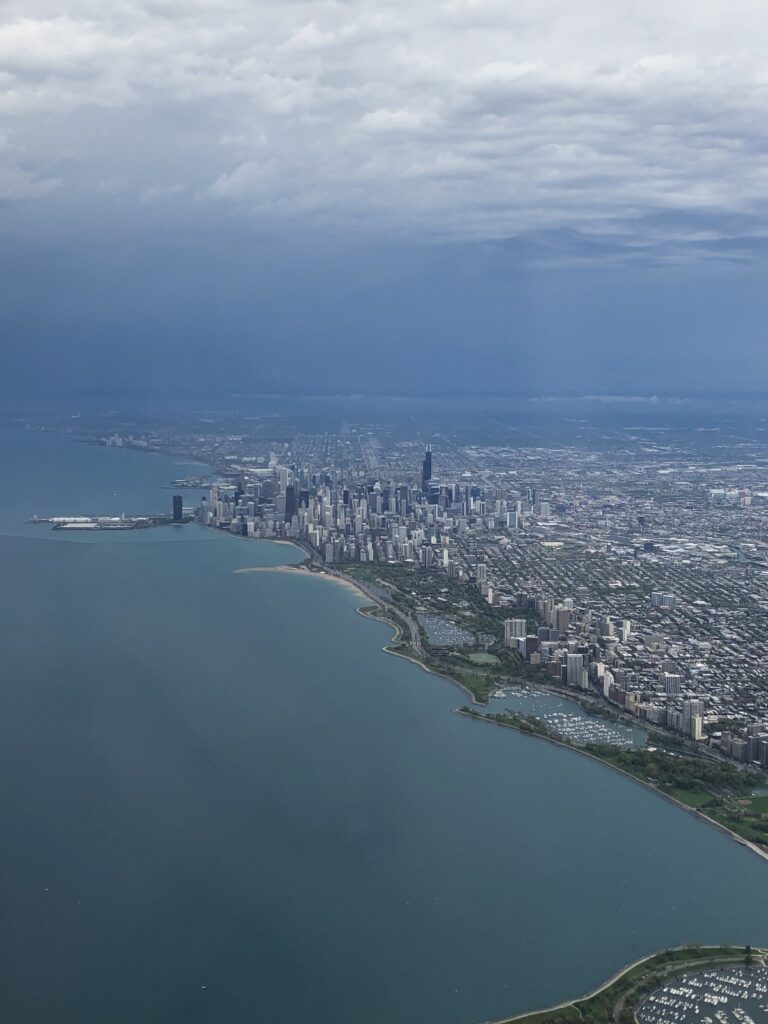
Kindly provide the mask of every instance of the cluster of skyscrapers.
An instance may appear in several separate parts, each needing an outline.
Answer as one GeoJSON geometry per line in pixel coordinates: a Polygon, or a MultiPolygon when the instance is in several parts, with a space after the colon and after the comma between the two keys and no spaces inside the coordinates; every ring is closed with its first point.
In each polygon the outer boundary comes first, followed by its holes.
{"type": "MultiPolygon", "coordinates": [[[[632,517],[625,499],[579,496],[578,482],[569,498],[561,489],[522,485],[477,462],[477,451],[468,451],[470,466],[452,456],[453,480],[444,471],[435,479],[431,446],[425,447],[418,472],[384,472],[377,451],[361,442],[358,451],[343,438],[323,445],[353,454],[315,470],[300,458],[283,465],[278,455],[233,466],[232,476],[215,484],[199,509],[201,522],[246,536],[295,540],[314,552],[315,558],[329,564],[380,563],[439,573],[474,585],[490,607],[525,609],[529,619],[511,618],[505,624],[504,646],[564,685],[602,695],[606,701],[644,721],[720,747],[723,754],[748,762],[765,763],[768,710],[761,710],[760,700],[739,701],[711,650],[711,642],[695,633],[696,623],[710,618],[702,593],[683,603],[670,586],[669,554],[681,557],[664,537],[650,536],[651,516],[645,511],[632,517]],[[644,590],[633,580],[644,577],[660,581],[644,590]],[[695,629],[688,637],[682,630],[685,622],[695,629]]],[[[679,550],[688,561],[702,550],[690,544],[679,550]]],[[[732,508],[753,510],[739,500],[732,508]]]]}
{"type": "Polygon", "coordinates": [[[311,546],[325,562],[396,562],[431,569],[439,564],[447,573],[464,575],[454,558],[451,540],[469,529],[469,518],[486,509],[480,488],[453,484],[432,484],[432,448],[426,447],[419,483],[374,479],[363,483],[351,480],[342,472],[315,472],[295,465],[250,470],[231,483],[216,483],[200,506],[201,523],[227,529],[244,536],[300,540],[311,546]]]}

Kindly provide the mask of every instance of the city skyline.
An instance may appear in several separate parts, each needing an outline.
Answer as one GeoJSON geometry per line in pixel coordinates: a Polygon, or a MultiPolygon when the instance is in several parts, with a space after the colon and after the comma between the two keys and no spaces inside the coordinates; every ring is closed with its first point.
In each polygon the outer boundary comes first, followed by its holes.
{"type": "Polygon", "coordinates": [[[9,1024],[220,1024],[249,1021],[390,1024],[605,1024],[737,1021],[768,1009],[768,647],[768,121],[768,17],[760,0],[387,0],[5,0],[0,11],[0,587],[4,981],[0,1007],[9,1024]]]}
{"type": "MultiPolygon", "coordinates": [[[[511,663],[504,670],[517,674],[527,664],[537,685],[562,685],[603,700],[634,718],[708,744],[722,756],[758,761],[768,767],[768,739],[759,656],[764,610],[762,517],[765,506],[763,447],[758,423],[752,423],[753,440],[724,432],[717,456],[698,443],[696,426],[644,435],[620,426],[617,445],[607,446],[597,424],[574,445],[545,449],[539,444],[471,445],[457,436],[435,445],[399,439],[383,424],[349,424],[343,433],[306,434],[294,431],[285,439],[273,438],[264,423],[252,433],[222,436],[209,423],[133,435],[115,433],[99,439],[109,446],[181,451],[225,471],[203,497],[197,514],[200,524],[251,538],[290,540],[301,545],[316,569],[346,573],[360,567],[381,585],[395,567],[443,579],[419,598],[432,623],[420,641],[413,618],[410,643],[421,658],[447,647],[490,649],[511,663]],[[466,631],[467,588],[474,588],[492,633],[466,631]],[[724,448],[742,461],[719,465],[724,448]],[[745,584],[752,588],[749,603],[742,598],[745,584]]],[[[487,699],[487,681],[477,681],[476,698],[487,699]]],[[[184,487],[194,490],[200,480],[191,477],[184,487]]]]}

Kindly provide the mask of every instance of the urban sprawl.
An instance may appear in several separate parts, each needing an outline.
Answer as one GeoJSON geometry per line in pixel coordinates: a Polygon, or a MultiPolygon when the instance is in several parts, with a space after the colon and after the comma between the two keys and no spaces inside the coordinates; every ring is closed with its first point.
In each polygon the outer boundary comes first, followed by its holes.
{"type": "MultiPolygon", "coordinates": [[[[641,429],[610,450],[466,445],[440,438],[434,446],[389,438],[380,429],[346,428],[338,434],[306,434],[261,449],[246,435],[176,437],[173,448],[214,466],[220,475],[198,509],[184,509],[205,525],[250,537],[296,541],[337,572],[352,563],[400,566],[417,572],[440,574],[475,587],[489,607],[511,610],[497,641],[554,682],[595,695],[648,725],[674,731],[720,754],[755,767],[768,768],[768,701],[765,642],[768,631],[768,463],[762,445],[747,440],[741,445],[690,447],[641,429]]],[[[106,444],[168,449],[169,438],[111,435],[106,444]]],[[[461,617],[450,607],[440,606],[440,615],[461,636],[461,617]]],[[[174,518],[182,516],[181,497],[175,496],[174,518]]]]}

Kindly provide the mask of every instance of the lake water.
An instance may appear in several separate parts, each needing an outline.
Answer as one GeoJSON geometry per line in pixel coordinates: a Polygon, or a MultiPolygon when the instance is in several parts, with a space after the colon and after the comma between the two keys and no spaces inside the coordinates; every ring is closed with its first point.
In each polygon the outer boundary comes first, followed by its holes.
{"type": "Polygon", "coordinates": [[[243,1024],[266,1021],[323,1024],[472,1024],[577,995],[647,950],[687,941],[768,944],[768,865],[721,834],[619,775],[568,751],[451,713],[465,699],[452,685],[380,650],[391,634],[384,625],[357,615],[355,595],[330,581],[283,574],[234,574],[238,567],[283,563],[300,557],[291,548],[229,537],[193,526],[69,537],[22,521],[31,514],[143,513],[168,508],[172,493],[161,486],[191,470],[159,456],[84,446],[51,435],[0,433],[0,809],[3,833],[0,860],[0,1019],[11,1024],[243,1024]]]}

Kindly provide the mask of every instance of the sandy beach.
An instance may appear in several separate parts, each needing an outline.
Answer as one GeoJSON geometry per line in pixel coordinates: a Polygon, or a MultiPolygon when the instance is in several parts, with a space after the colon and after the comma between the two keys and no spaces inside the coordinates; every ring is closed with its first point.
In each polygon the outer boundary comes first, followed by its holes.
{"type": "Polygon", "coordinates": [[[266,573],[289,574],[294,575],[298,573],[304,576],[329,581],[341,586],[354,593],[368,604],[373,603],[371,598],[352,581],[343,577],[324,572],[309,570],[305,565],[292,566],[282,565],[280,566],[263,566],[247,567],[235,570],[236,574],[249,573],[266,573]]]}

